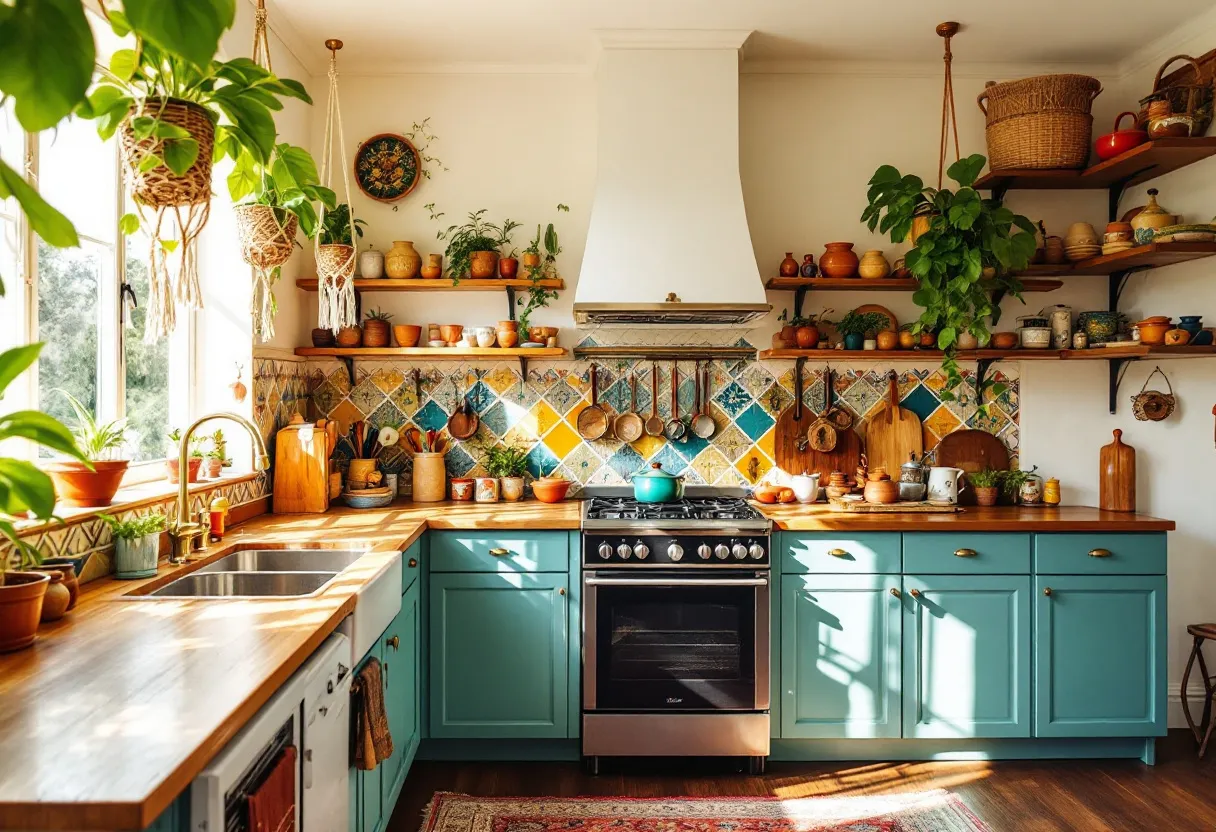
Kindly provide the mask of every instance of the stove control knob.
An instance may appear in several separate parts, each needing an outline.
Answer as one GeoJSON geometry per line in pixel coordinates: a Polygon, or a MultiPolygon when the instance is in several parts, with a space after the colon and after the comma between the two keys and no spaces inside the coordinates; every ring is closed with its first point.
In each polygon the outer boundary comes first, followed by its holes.
{"type": "Polygon", "coordinates": [[[730,555],[730,550],[728,546],[724,544],[718,544],[714,549],[714,553],[717,559],[724,560],[730,555]]]}
{"type": "Polygon", "coordinates": [[[711,556],[712,552],[711,547],[707,544],[702,544],[698,546],[697,553],[702,560],[708,560],[711,556]]]}
{"type": "Polygon", "coordinates": [[[606,542],[600,544],[598,548],[598,554],[601,559],[608,560],[611,556],[613,551],[611,546],[606,542]]]}
{"type": "Polygon", "coordinates": [[[648,557],[650,552],[649,548],[644,542],[639,541],[633,546],[633,551],[636,557],[640,560],[644,560],[648,557]]]}
{"type": "Polygon", "coordinates": [[[735,559],[742,560],[746,558],[748,554],[748,549],[743,543],[737,543],[732,546],[732,553],[735,559]]]}
{"type": "Polygon", "coordinates": [[[621,559],[628,559],[632,553],[631,547],[626,543],[621,543],[617,548],[617,553],[621,559]]]}
{"type": "Polygon", "coordinates": [[[752,543],[748,550],[749,554],[752,559],[759,560],[763,558],[765,554],[765,550],[763,546],[758,543],[752,543]]]}
{"type": "MultiPolygon", "coordinates": [[[[678,562],[683,559],[684,550],[678,543],[671,543],[667,550],[667,555],[672,562],[678,562]]],[[[709,555],[707,551],[706,556],[709,555]]]]}

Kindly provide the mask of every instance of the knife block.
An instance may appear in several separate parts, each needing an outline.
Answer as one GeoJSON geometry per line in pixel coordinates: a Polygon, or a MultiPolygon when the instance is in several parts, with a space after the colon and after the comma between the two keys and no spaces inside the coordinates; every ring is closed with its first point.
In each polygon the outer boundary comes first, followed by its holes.
{"type": "Polygon", "coordinates": [[[303,423],[286,426],[276,434],[276,447],[273,492],[273,513],[323,513],[329,509],[329,439],[324,428],[303,423]]]}

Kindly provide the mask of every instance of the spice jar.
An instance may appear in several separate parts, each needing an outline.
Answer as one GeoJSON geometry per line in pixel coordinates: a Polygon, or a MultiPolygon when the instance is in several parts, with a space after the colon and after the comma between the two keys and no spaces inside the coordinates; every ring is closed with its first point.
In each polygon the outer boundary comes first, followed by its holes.
{"type": "Polygon", "coordinates": [[[1046,480],[1043,488],[1042,499],[1045,504],[1050,505],[1057,505],[1061,502],[1060,485],[1059,479],[1053,477],[1046,480]]]}

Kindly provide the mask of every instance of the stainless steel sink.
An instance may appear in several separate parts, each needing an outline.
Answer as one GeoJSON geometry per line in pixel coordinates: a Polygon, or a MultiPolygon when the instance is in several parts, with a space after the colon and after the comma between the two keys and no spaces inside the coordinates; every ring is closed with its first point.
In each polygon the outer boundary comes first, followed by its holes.
{"type": "Polygon", "coordinates": [[[159,598],[190,597],[285,597],[310,595],[320,590],[336,577],[337,571],[257,572],[204,572],[200,571],[180,578],[146,596],[159,598]]]}
{"type": "Polygon", "coordinates": [[[249,549],[235,552],[201,568],[193,574],[223,572],[339,572],[351,565],[366,553],[361,550],[312,549],[249,549]]]}

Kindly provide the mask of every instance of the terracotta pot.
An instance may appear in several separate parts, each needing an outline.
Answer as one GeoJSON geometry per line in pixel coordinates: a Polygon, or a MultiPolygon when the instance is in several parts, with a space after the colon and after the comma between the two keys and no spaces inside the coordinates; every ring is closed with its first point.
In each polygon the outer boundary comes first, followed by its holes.
{"type": "Polygon", "coordinates": [[[976,350],[979,346],[979,340],[975,335],[968,331],[961,331],[957,337],[957,348],[963,350],[976,350]]]}
{"type": "Polygon", "coordinates": [[[67,610],[72,610],[76,605],[79,593],[79,581],[75,571],[75,564],[69,561],[60,561],[53,559],[47,559],[40,565],[34,567],[32,571],[45,572],[57,571],[62,574],[64,586],[68,589],[70,598],[67,610]]]}
{"type": "Polygon", "coordinates": [[[899,502],[899,483],[888,479],[883,480],[872,480],[865,483],[863,494],[864,500],[869,503],[887,504],[899,502]]]}
{"type": "Polygon", "coordinates": [[[441,339],[450,344],[456,342],[460,341],[463,331],[463,325],[458,325],[449,324],[440,326],[441,339]]]}
{"type": "Polygon", "coordinates": [[[499,253],[495,251],[476,251],[471,253],[469,258],[470,268],[470,276],[474,279],[488,279],[496,276],[499,257],[499,253]]]}
{"type": "Polygon", "coordinates": [[[470,478],[452,478],[450,484],[450,493],[452,501],[472,501],[474,496],[474,479],[470,478]]]}
{"type": "Polygon", "coordinates": [[[71,593],[64,584],[62,573],[55,571],[45,572],[51,579],[44,595],[40,617],[40,622],[46,623],[58,620],[66,613],[71,600],[71,593]]]}
{"type": "Polygon", "coordinates": [[[919,338],[919,343],[922,348],[935,348],[937,343],[937,338],[936,334],[928,331],[921,331],[919,338]]]}
{"type": "Polygon", "coordinates": [[[793,257],[792,252],[786,252],[784,258],[780,264],[779,269],[780,276],[785,277],[795,277],[799,275],[799,264],[793,257]]]}
{"type": "Polygon", "coordinates": [[[412,279],[418,277],[422,259],[411,241],[394,241],[392,247],[385,255],[385,274],[391,279],[412,279]]]}
{"type": "Polygon", "coordinates": [[[813,324],[809,324],[798,327],[795,332],[795,341],[799,349],[810,349],[815,347],[818,343],[820,339],[820,333],[817,327],[813,324]]]}
{"type": "Polygon", "coordinates": [[[514,320],[501,320],[497,322],[496,329],[500,331],[507,330],[514,331],[518,331],[518,321],[514,320]]]}
{"type": "Polygon", "coordinates": [[[862,278],[871,279],[877,279],[886,278],[891,272],[891,265],[880,250],[868,250],[860,259],[858,267],[858,273],[862,278]]]}
{"type": "Polygon", "coordinates": [[[215,458],[206,458],[204,465],[205,476],[212,479],[217,478],[221,475],[222,471],[223,461],[215,458]]]}
{"type": "Polygon", "coordinates": [[[538,253],[533,253],[525,252],[522,256],[521,263],[525,276],[529,276],[529,270],[540,267],[541,257],[538,253]]]}
{"type": "Polygon", "coordinates": [[[497,339],[499,347],[506,348],[514,348],[518,343],[518,332],[514,330],[509,330],[499,329],[497,332],[497,339]]]}
{"type": "Polygon", "coordinates": [[[917,335],[909,330],[900,330],[898,334],[898,342],[900,349],[909,350],[916,346],[918,339],[917,335]]]}
{"type": "Polygon", "coordinates": [[[324,348],[333,346],[335,342],[334,334],[329,328],[314,328],[311,332],[311,340],[314,347],[320,348],[324,348]]]}
{"type": "Polygon", "coordinates": [[[443,269],[443,255],[438,253],[431,253],[426,256],[426,264],[421,267],[420,273],[423,278],[434,279],[441,277],[443,269]]]}
{"type": "Polygon", "coordinates": [[[832,242],[825,245],[825,253],[820,257],[819,266],[821,271],[825,276],[835,278],[847,278],[856,277],[859,264],[859,257],[852,251],[854,243],[840,242],[832,242]]]}
{"type": "Polygon", "coordinates": [[[13,572],[4,574],[4,583],[0,588],[0,652],[8,652],[28,647],[36,638],[45,594],[51,582],[50,574],[35,572],[13,572]]]}
{"type": "Polygon", "coordinates": [[[541,502],[550,503],[558,502],[564,499],[571,485],[571,481],[557,477],[544,477],[534,481],[532,487],[534,496],[541,502]]]}
{"type": "Polygon", "coordinates": [[[1019,343],[1019,335],[1015,332],[997,332],[992,335],[991,341],[991,345],[994,349],[1003,350],[1016,349],[1019,343]]]}
{"type": "Polygon", "coordinates": [[[977,505],[984,506],[996,506],[999,495],[999,487],[995,486],[983,487],[973,486],[973,490],[977,505]]]}
{"type": "MultiPolygon", "coordinates": [[[[168,479],[170,483],[177,484],[180,480],[178,467],[180,461],[176,458],[168,458],[166,461],[166,470],[168,479]]],[[[202,458],[190,458],[188,462],[187,483],[194,483],[198,481],[198,475],[203,461],[202,458]]]]}
{"type": "Polygon", "coordinates": [[[374,319],[369,319],[364,322],[363,329],[363,347],[378,348],[389,346],[391,329],[390,324],[386,321],[374,319]]]}
{"type": "Polygon", "coordinates": [[[356,326],[340,328],[335,338],[336,346],[348,348],[361,346],[363,334],[362,328],[356,326]]]}
{"type": "Polygon", "coordinates": [[[421,326],[415,325],[394,325],[393,332],[398,347],[414,347],[418,344],[421,333],[421,326]]]}
{"type": "Polygon", "coordinates": [[[514,279],[517,275],[519,262],[518,259],[508,257],[506,258],[500,258],[498,264],[499,276],[504,279],[514,279]]]}
{"type": "Polygon", "coordinates": [[[895,350],[899,348],[899,335],[896,331],[890,330],[883,330],[876,333],[877,350],[895,350]]]}
{"type": "Polygon", "coordinates": [[[104,506],[110,505],[128,467],[127,460],[114,461],[99,461],[93,463],[94,470],[90,471],[83,463],[72,461],[58,461],[45,464],[42,469],[52,478],[58,501],[65,505],[79,507],[104,506]]]}

